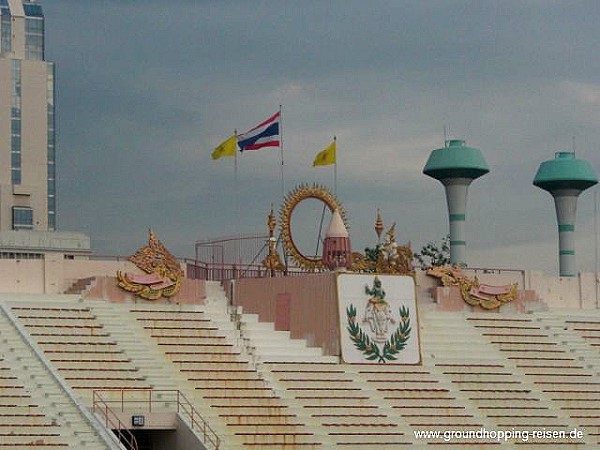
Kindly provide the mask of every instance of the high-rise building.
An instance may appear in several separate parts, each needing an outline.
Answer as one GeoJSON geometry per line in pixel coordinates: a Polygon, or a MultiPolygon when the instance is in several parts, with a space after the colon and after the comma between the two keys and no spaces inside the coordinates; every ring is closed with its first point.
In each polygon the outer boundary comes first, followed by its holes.
{"type": "Polygon", "coordinates": [[[0,259],[27,259],[55,257],[73,258],[90,254],[90,238],[78,232],[57,232],[56,208],[55,97],[55,73],[54,64],[45,60],[44,16],[41,5],[34,0],[0,0],[0,259]]]}
{"type": "Polygon", "coordinates": [[[45,60],[44,41],[44,17],[41,5],[34,0],[0,0],[0,231],[17,230],[54,231],[56,227],[55,110],[55,83],[54,64],[45,60]]]}

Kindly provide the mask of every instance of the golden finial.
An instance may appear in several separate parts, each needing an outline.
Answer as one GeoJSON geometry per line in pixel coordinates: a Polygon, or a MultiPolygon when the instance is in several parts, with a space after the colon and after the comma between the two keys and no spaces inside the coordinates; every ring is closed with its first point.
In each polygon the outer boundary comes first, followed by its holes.
{"type": "Polygon", "coordinates": [[[273,205],[271,205],[271,210],[268,219],[267,224],[269,228],[268,254],[262,262],[262,265],[268,269],[269,269],[271,276],[275,276],[275,272],[278,270],[283,272],[285,270],[285,266],[282,262],[276,249],[276,244],[277,242],[274,236],[274,232],[276,225],[276,221],[273,209],[273,205]]]}
{"type": "Polygon", "coordinates": [[[375,227],[374,227],[378,237],[378,242],[380,242],[381,236],[381,234],[384,229],[384,225],[381,217],[379,207],[377,210],[377,215],[375,225],[375,227]]]}
{"type": "Polygon", "coordinates": [[[271,203],[271,208],[267,223],[269,230],[269,236],[273,238],[274,232],[274,230],[276,226],[276,220],[275,218],[273,209],[273,205],[271,203]]]}

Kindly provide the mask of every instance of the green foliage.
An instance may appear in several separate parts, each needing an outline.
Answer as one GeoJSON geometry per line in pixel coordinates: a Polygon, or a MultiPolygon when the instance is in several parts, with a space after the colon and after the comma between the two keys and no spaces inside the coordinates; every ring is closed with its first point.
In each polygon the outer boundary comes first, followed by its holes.
{"type": "Polygon", "coordinates": [[[450,236],[448,235],[439,242],[431,241],[422,247],[421,251],[414,255],[415,259],[423,269],[450,264],[450,236]]]}
{"type": "Polygon", "coordinates": [[[381,253],[381,245],[377,244],[375,248],[368,248],[370,247],[365,248],[365,259],[369,262],[374,264],[370,267],[362,271],[368,273],[373,273],[376,271],[375,267],[375,263],[376,263],[381,253]]]}
{"type": "Polygon", "coordinates": [[[383,353],[383,358],[390,360],[394,360],[398,359],[394,355],[405,347],[411,330],[410,326],[409,309],[403,306],[400,309],[401,322],[399,326],[388,341],[384,344],[383,353]]]}
{"type": "Polygon", "coordinates": [[[381,245],[379,244],[374,248],[368,248],[370,247],[365,248],[365,256],[368,261],[377,262],[378,258],[381,253],[381,245]]]}

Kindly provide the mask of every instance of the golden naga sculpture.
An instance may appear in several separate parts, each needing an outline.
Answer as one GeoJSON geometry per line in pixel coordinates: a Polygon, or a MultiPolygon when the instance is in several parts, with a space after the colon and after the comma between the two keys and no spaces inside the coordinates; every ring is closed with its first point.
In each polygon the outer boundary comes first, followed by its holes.
{"type": "Polygon", "coordinates": [[[464,301],[471,306],[480,306],[485,309],[491,310],[499,307],[504,304],[512,301],[516,299],[518,294],[517,290],[518,288],[517,283],[501,286],[493,286],[485,284],[481,284],[477,278],[472,279],[463,274],[462,269],[458,266],[446,265],[442,266],[433,267],[427,270],[427,275],[441,279],[443,286],[459,286],[464,301]]]}
{"type": "Polygon", "coordinates": [[[148,245],[137,250],[135,254],[128,259],[147,274],[140,275],[121,272],[117,271],[118,286],[127,291],[135,293],[140,297],[149,300],[156,300],[162,297],[172,297],[179,291],[184,274],[178,261],[157,238],[154,232],[150,229],[148,245]]]}

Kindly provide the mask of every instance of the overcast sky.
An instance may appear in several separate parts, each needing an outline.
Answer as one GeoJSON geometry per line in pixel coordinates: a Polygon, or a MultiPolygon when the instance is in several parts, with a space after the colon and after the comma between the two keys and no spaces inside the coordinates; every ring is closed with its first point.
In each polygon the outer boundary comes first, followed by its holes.
{"type": "MultiPolygon", "coordinates": [[[[238,157],[237,196],[240,207],[236,214],[236,186],[232,159],[210,160],[211,150],[233,132],[251,128],[283,106],[285,192],[303,182],[319,182],[333,188],[333,167],[312,168],[313,157],[337,135],[338,149],[337,192],[346,209],[355,250],[375,243],[373,224],[378,207],[387,226],[396,220],[398,241],[411,241],[415,249],[448,233],[447,213],[442,184],[421,174],[430,151],[443,145],[445,125],[451,138],[459,138],[482,151],[491,171],[471,185],[467,216],[468,261],[470,266],[530,268],[557,274],[557,227],[551,195],[531,185],[538,165],[558,151],[572,150],[574,136],[576,153],[600,171],[600,3],[596,1],[375,1],[107,0],[103,1],[49,0],[42,2],[46,18],[46,56],[57,64],[59,229],[89,233],[96,253],[126,255],[145,243],[147,228],[152,227],[167,246],[178,256],[193,256],[195,240],[237,233],[263,232],[271,203],[278,209],[282,195],[280,151],[265,149],[238,157]]],[[[576,226],[579,270],[593,272],[595,255],[594,204],[597,186],[580,196],[576,226]]],[[[306,204],[297,212],[297,229],[315,220],[317,205],[306,204]]]]}

